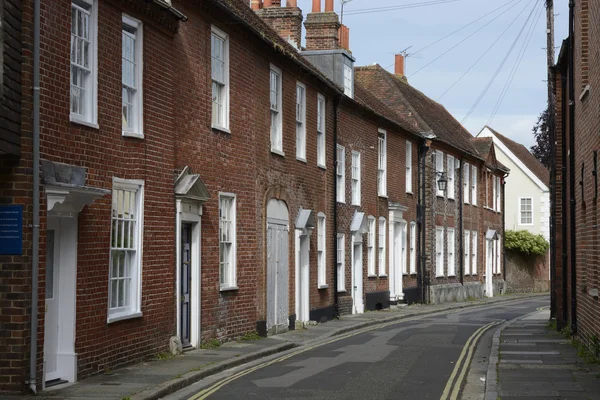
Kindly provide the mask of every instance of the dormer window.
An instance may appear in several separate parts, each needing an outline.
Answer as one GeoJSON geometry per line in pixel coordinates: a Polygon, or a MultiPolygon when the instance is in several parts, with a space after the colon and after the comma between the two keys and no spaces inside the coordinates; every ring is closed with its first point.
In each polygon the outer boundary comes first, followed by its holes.
{"type": "Polygon", "coordinates": [[[352,67],[346,64],[344,66],[344,94],[349,97],[353,98],[353,72],[352,67]]]}

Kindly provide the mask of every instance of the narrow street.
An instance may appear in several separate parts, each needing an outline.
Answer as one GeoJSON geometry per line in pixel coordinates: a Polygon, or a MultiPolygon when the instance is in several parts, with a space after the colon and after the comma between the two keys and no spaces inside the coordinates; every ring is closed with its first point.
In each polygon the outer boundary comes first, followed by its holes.
{"type": "Polygon", "coordinates": [[[502,322],[522,316],[548,304],[548,299],[543,297],[532,299],[457,311],[375,327],[370,330],[333,338],[322,344],[299,350],[227,371],[191,386],[165,398],[170,400],[189,399],[198,400],[207,398],[216,399],[248,398],[265,399],[298,399],[303,398],[326,399],[460,399],[460,386],[468,371],[468,360],[477,347],[490,349],[492,334],[502,322]]]}

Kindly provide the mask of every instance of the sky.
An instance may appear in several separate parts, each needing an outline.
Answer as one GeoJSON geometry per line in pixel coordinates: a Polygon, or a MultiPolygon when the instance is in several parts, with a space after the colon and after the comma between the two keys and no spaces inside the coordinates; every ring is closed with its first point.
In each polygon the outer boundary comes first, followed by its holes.
{"type": "MultiPolygon", "coordinates": [[[[546,106],[547,96],[546,35],[546,0],[352,0],[345,4],[343,21],[350,29],[350,48],[358,66],[377,64],[394,72],[394,55],[407,49],[406,74],[411,85],[445,106],[474,136],[487,124],[496,130],[529,148],[535,141],[531,130],[546,106]],[[448,37],[444,37],[460,28],[464,28],[448,37]],[[497,103],[505,91],[503,101],[497,103]]],[[[558,55],[560,45],[568,33],[568,0],[555,0],[555,50],[558,55]]],[[[299,0],[298,5],[305,15],[311,11],[312,0],[299,0]]],[[[340,14],[342,0],[335,0],[335,11],[340,14]]]]}

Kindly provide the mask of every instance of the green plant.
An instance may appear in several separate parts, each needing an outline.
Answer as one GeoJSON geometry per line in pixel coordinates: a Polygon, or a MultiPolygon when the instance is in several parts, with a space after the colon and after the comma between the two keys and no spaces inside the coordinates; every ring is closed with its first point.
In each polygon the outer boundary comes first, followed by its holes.
{"type": "Polygon", "coordinates": [[[200,345],[200,349],[206,349],[217,348],[221,346],[221,343],[218,339],[214,338],[204,342],[200,345]]]}
{"type": "Polygon", "coordinates": [[[468,296],[466,300],[466,301],[471,302],[479,300],[477,298],[472,296],[468,296]]]}
{"type": "Polygon", "coordinates": [[[259,340],[263,338],[255,331],[250,331],[252,332],[248,332],[241,337],[240,336],[240,340],[245,341],[250,341],[259,340]]]}
{"type": "Polygon", "coordinates": [[[130,400],[132,399],[128,396],[124,397],[123,396],[121,400],[130,400]]]}
{"type": "Polygon", "coordinates": [[[557,329],[557,324],[556,319],[551,319],[546,326],[548,330],[556,331],[557,329]]]}
{"type": "Polygon", "coordinates": [[[155,361],[161,361],[170,359],[174,357],[172,354],[164,352],[160,352],[162,353],[157,353],[152,359],[155,361]]]}
{"type": "Polygon", "coordinates": [[[570,324],[567,324],[561,331],[561,332],[565,338],[571,338],[572,336],[572,332],[570,324]]]}
{"type": "Polygon", "coordinates": [[[525,230],[516,231],[508,230],[505,232],[504,245],[506,249],[518,252],[523,254],[536,256],[545,254],[549,248],[549,244],[541,234],[535,235],[525,230]]]}

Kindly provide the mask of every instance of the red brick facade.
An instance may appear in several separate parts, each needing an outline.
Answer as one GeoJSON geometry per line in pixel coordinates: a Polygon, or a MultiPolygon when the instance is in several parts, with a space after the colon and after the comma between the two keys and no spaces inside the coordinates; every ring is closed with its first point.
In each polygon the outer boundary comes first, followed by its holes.
{"type": "MultiPolygon", "coordinates": [[[[390,108],[379,101],[385,94],[356,85],[354,100],[347,96],[274,30],[285,34],[287,27],[272,18],[267,25],[242,1],[213,0],[204,2],[173,1],[174,10],[167,12],[151,1],[98,0],[97,67],[97,125],[70,122],[70,88],[71,2],[66,0],[42,1],[41,56],[41,160],[85,171],[85,184],[77,189],[96,197],[78,212],[59,214],[47,180],[41,185],[39,303],[31,309],[32,255],[32,65],[32,1],[23,1],[21,158],[0,156],[0,205],[23,204],[23,256],[0,256],[1,289],[0,324],[0,392],[25,391],[28,374],[31,312],[38,313],[36,385],[41,389],[44,373],[47,225],[68,218],[76,222],[73,309],[75,331],[72,342],[77,380],[166,351],[171,337],[180,335],[180,256],[179,248],[181,215],[192,211],[183,210],[175,179],[183,173],[195,174],[208,191],[208,199],[189,197],[198,204],[197,269],[198,293],[196,346],[208,339],[230,340],[252,330],[268,334],[270,245],[268,205],[273,199],[285,205],[288,215],[285,225],[287,249],[287,303],[283,307],[285,329],[294,329],[300,308],[297,240],[299,216],[310,210],[316,226],[303,226],[308,242],[308,320],[326,321],[342,313],[361,311],[353,307],[353,246],[351,224],[357,212],[375,218],[374,252],[375,274],[369,274],[368,232],[355,239],[362,244],[362,294],[365,310],[387,307],[389,303],[427,301],[421,294],[426,272],[430,272],[429,287],[483,281],[485,231],[502,231],[502,214],[484,208],[483,172],[490,159],[440,140],[426,140],[409,103],[390,108]],[[143,225],[139,313],[122,320],[108,319],[111,254],[111,213],[114,197],[113,178],[143,181],[143,225]],[[122,17],[125,13],[143,23],[143,138],[122,136],[122,17]],[[478,207],[462,204],[460,170],[455,175],[455,201],[436,197],[437,176],[431,155],[437,149],[478,166],[478,207]],[[227,37],[228,128],[212,127],[211,31],[215,28],[227,37]],[[235,287],[221,287],[221,229],[220,195],[235,195],[235,287]],[[435,226],[455,227],[455,276],[435,277],[435,226]],[[271,151],[270,68],[281,69],[282,151],[271,151]],[[465,277],[460,273],[462,228],[479,231],[478,274],[465,277]],[[306,158],[296,157],[296,99],[298,82],[305,86],[306,158]],[[325,98],[325,165],[317,165],[317,96],[325,98]],[[326,215],[325,285],[319,285],[317,215],[326,215]],[[345,203],[336,202],[336,148],[338,144],[345,147],[345,203]],[[337,292],[336,235],[345,234],[344,292],[337,292]],[[360,152],[361,205],[352,205],[352,151],[360,152]],[[386,194],[378,193],[379,133],[386,133],[386,194]],[[390,233],[404,225],[404,262],[395,257],[390,233]],[[379,219],[385,218],[385,273],[379,273],[379,219]],[[406,188],[407,146],[411,142],[412,190],[406,188]],[[425,157],[425,176],[420,175],[420,160],[425,157]],[[415,260],[414,271],[410,266],[412,246],[415,260]]],[[[307,26],[312,50],[339,49],[337,14],[313,12],[307,26]]],[[[258,15],[296,16],[296,6],[279,13],[276,1],[270,9],[259,9],[258,15]]],[[[289,38],[300,39],[296,24],[289,38]]],[[[499,172],[491,162],[489,167],[495,175],[499,172]]]]}
{"type": "Polygon", "coordinates": [[[600,5],[592,1],[576,0],[571,10],[573,22],[570,38],[564,41],[555,71],[556,97],[557,101],[556,142],[553,152],[556,168],[554,207],[554,227],[556,234],[556,245],[552,256],[554,273],[553,290],[556,295],[555,307],[558,328],[567,327],[591,347],[600,335],[600,316],[598,304],[598,292],[600,288],[598,226],[599,213],[597,159],[600,143],[597,133],[600,127],[596,112],[600,97],[591,88],[600,84],[600,70],[598,66],[598,54],[592,50],[600,46],[599,31],[600,5]]]}

